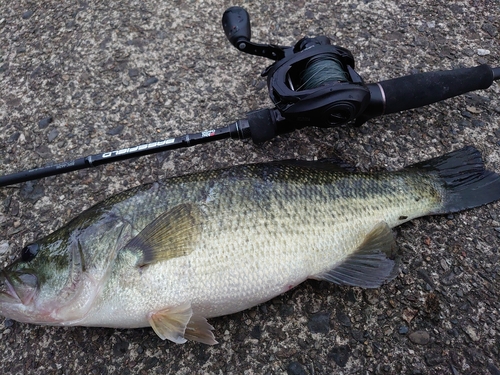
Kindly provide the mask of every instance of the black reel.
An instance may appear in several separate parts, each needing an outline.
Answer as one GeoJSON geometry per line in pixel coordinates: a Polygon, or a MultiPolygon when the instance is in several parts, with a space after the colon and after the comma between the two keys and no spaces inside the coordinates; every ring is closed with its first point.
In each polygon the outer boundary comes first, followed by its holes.
{"type": "Polygon", "coordinates": [[[342,47],[331,45],[330,39],[324,36],[312,38],[303,38],[292,47],[285,47],[268,44],[258,44],[250,42],[251,34],[249,16],[245,9],[238,7],[231,7],[225,11],[222,20],[224,30],[227,37],[236,48],[243,52],[276,60],[274,64],[265,69],[262,75],[267,77],[267,83],[270,97],[283,119],[276,119],[294,123],[294,129],[312,125],[322,127],[331,127],[345,124],[352,121],[364,112],[370,102],[370,91],[359,74],[355,70],[354,58],[350,51],[342,47]]]}

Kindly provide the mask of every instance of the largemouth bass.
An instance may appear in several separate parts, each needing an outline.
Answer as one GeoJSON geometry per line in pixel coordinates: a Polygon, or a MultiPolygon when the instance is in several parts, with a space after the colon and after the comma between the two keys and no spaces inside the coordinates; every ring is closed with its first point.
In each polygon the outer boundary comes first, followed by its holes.
{"type": "Polygon", "coordinates": [[[400,171],[371,174],[349,172],[333,164],[322,162],[280,162],[239,166],[172,178],[162,183],[143,185],[113,196],[89,209],[63,227],[44,238],[23,248],[20,258],[0,272],[0,314],[21,322],[55,325],[72,325],[129,328],[151,326],[160,337],[178,343],[191,339],[209,344],[216,343],[208,318],[234,313],[259,304],[291,289],[308,278],[367,288],[375,288],[398,275],[394,253],[394,241],[391,228],[420,216],[453,212],[474,207],[500,199],[500,176],[485,169],[479,152],[471,146],[443,156],[410,166],[400,171]]]}

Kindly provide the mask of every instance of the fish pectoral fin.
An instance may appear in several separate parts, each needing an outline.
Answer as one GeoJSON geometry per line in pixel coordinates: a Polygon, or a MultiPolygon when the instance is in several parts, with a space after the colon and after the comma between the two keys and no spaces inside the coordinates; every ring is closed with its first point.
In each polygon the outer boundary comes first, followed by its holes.
{"type": "Polygon", "coordinates": [[[214,345],[218,343],[215,339],[212,331],[214,327],[208,323],[204,317],[193,315],[190,320],[186,329],[184,337],[189,340],[200,342],[209,345],[214,345]]]}
{"type": "Polygon", "coordinates": [[[394,238],[391,229],[384,221],[376,225],[367,235],[362,243],[355,252],[350,255],[341,263],[328,272],[310,277],[314,279],[323,280],[343,285],[357,286],[365,288],[377,288],[385,282],[391,280],[397,276],[398,272],[398,259],[396,255],[396,247],[394,238]]]}
{"type": "Polygon", "coordinates": [[[186,342],[185,333],[189,322],[193,314],[190,302],[174,307],[164,309],[150,313],[149,319],[148,319],[151,326],[158,336],[163,340],[168,339],[176,343],[181,344],[186,342]]]}
{"type": "Polygon", "coordinates": [[[188,203],[184,203],[176,206],[160,215],[148,225],[124,247],[141,254],[140,255],[137,265],[142,266],[159,261],[166,260],[187,255],[193,251],[196,244],[201,233],[200,223],[201,211],[197,205],[188,203]]]}

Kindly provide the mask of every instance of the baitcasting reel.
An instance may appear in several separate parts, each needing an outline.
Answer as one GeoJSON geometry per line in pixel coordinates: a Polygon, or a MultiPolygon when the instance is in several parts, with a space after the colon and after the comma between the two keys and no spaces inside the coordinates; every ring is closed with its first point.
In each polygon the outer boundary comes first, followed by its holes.
{"type": "Polygon", "coordinates": [[[285,47],[268,44],[255,44],[250,41],[251,35],[249,16],[245,9],[238,7],[231,7],[225,11],[222,20],[224,31],[231,44],[241,51],[255,55],[269,58],[277,61],[263,72],[261,76],[267,76],[267,81],[270,97],[283,119],[296,123],[296,127],[311,125],[322,127],[328,127],[342,125],[352,121],[365,111],[370,101],[370,92],[360,75],[354,70],[355,66],[354,58],[350,51],[341,47],[331,45],[330,39],[324,36],[313,38],[303,38],[292,47],[285,47]]]}

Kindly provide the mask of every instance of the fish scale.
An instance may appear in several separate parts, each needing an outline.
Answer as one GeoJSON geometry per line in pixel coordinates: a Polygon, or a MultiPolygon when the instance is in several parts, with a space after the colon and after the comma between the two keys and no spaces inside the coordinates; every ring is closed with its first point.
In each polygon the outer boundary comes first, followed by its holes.
{"type": "MultiPolygon", "coordinates": [[[[229,314],[269,299],[287,290],[289,285],[294,286],[312,275],[319,274],[331,268],[362,242],[364,235],[380,221],[395,225],[398,218],[408,211],[409,204],[413,199],[407,194],[400,196],[398,201],[386,197],[388,185],[386,179],[378,184],[371,179],[366,179],[355,189],[341,198],[346,211],[336,210],[334,200],[327,197],[339,195],[338,182],[342,181],[341,185],[349,184],[349,180],[359,181],[360,175],[324,174],[321,178],[307,170],[274,166],[267,170],[244,168],[232,172],[220,186],[227,186],[236,181],[239,186],[231,191],[220,189],[218,199],[204,206],[205,216],[199,246],[187,257],[178,263],[171,261],[154,270],[154,274],[169,275],[179,284],[180,279],[189,277],[176,274],[176,270],[189,268],[193,273],[187,282],[188,293],[197,313],[207,317],[229,314]],[[260,180],[260,175],[264,175],[274,185],[272,190],[260,189],[258,197],[247,198],[249,191],[256,193],[255,182],[260,180]],[[223,306],[214,309],[214,300],[223,302],[223,306]],[[358,200],[358,191],[363,191],[364,201],[358,200]],[[270,221],[270,213],[281,213],[270,221]],[[306,188],[299,184],[309,182],[306,188]],[[301,220],[305,214],[309,220],[301,220]]],[[[148,305],[145,311],[159,309],[163,306],[180,304],[185,298],[177,289],[173,294],[167,289],[169,278],[152,280],[156,285],[160,302],[157,306],[148,305]]],[[[429,207],[436,208],[439,201],[434,194],[421,196],[419,210],[413,210],[409,218],[429,212],[429,207]],[[424,201],[430,202],[426,207],[424,201]]],[[[204,182],[183,183],[182,190],[191,192],[193,203],[199,203],[205,189],[204,182]]],[[[169,192],[171,205],[177,204],[174,191],[176,180],[160,189],[169,192]]],[[[120,297],[116,304],[127,304],[127,299],[136,300],[136,296],[120,297]]],[[[390,175],[393,184],[404,184],[404,179],[390,175]]],[[[111,293],[102,299],[102,305],[108,304],[113,297],[111,293]]],[[[112,291],[124,289],[113,286],[112,291]]],[[[96,314],[101,324],[104,319],[96,314]]],[[[167,195],[162,192],[157,192],[159,196],[167,195]]]]}
{"type": "Polygon", "coordinates": [[[31,245],[30,250],[37,249],[36,256],[16,261],[0,273],[0,312],[4,315],[25,322],[59,325],[77,325],[128,328],[151,326],[160,337],[180,343],[190,339],[212,344],[216,342],[207,318],[234,313],[259,304],[289,290],[309,278],[362,287],[375,288],[397,276],[397,262],[391,228],[420,216],[452,212],[485,204],[500,198],[500,176],[484,169],[479,151],[469,147],[395,172],[370,173],[353,173],[326,162],[280,162],[233,167],[172,178],[163,182],[141,186],[111,197],[90,209],[61,229],[31,245]]]}

